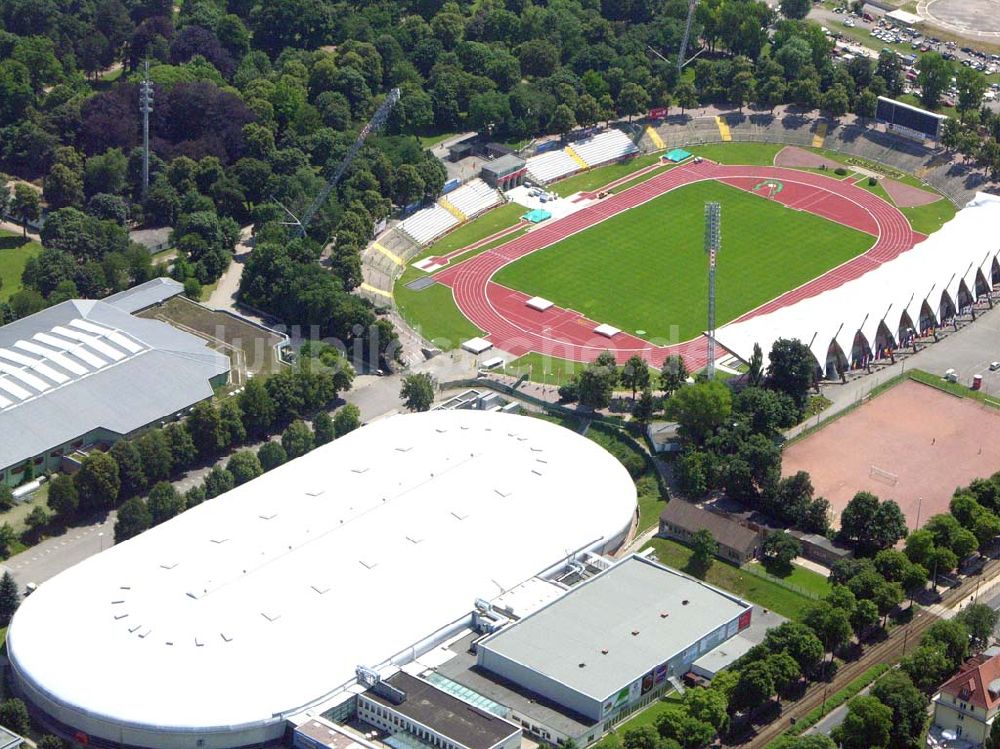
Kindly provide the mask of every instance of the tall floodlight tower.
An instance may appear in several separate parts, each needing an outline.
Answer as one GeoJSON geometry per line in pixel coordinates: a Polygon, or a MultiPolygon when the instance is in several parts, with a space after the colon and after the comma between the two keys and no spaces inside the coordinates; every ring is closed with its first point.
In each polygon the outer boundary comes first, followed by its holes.
{"type": "Polygon", "coordinates": [[[704,242],[705,250],[708,256],[708,310],[707,317],[708,357],[706,373],[709,380],[714,379],[715,367],[715,311],[716,305],[715,282],[717,254],[721,244],[721,205],[717,202],[705,202],[705,233],[704,242]]]}
{"type": "Polygon", "coordinates": [[[684,31],[677,60],[677,69],[679,74],[686,63],[685,58],[687,48],[690,38],[690,33],[695,12],[698,0],[689,0],[689,7],[684,31]]]}
{"type": "Polygon", "coordinates": [[[140,109],[143,119],[143,172],[142,195],[145,199],[149,185],[149,115],[152,111],[153,103],[153,91],[152,84],[149,78],[149,62],[147,58],[144,63],[144,72],[143,79],[140,84],[140,109]]]}

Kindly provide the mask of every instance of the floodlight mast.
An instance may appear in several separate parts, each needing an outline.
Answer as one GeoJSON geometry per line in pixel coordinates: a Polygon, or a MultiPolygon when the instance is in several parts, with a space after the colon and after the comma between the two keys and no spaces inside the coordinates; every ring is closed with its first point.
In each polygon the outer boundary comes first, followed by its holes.
{"type": "MultiPolygon", "coordinates": [[[[399,88],[394,88],[369,121],[359,133],[356,139],[330,179],[302,215],[301,220],[297,219],[293,225],[297,226],[296,235],[300,237],[305,235],[314,217],[338,183],[360,150],[368,136],[382,127],[387,120],[390,113],[400,98],[401,93],[399,88]]],[[[294,218],[290,211],[284,209],[294,218]]]]}
{"type": "MultiPolygon", "coordinates": [[[[689,0],[689,7],[684,32],[678,54],[676,65],[679,74],[683,68],[699,56],[705,48],[701,48],[693,55],[686,60],[685,57],[690,39],[690,33],[698,0],[689,0]]],[[[666,63],[672,62],[652,46],[647,44],[647,49],[666,63]]]]}
{"type": "Polygon", "coordinates": [[[149,116],[153,108],[153,90],[152,83],[149,79],[149,62],[148,57],[144,62],[144,70],[143,79],[140,83],[139,90],[140,111],[143,118],[143,147],[142,152],[143,156],[142,169],[142,195],[144,199],[148,192],[149,184],[149,116]]]}
{"type": "Polygon", "coordinates": [[[708,305],[707,334],[708,340],[707,349],[708,359],[706,367],[706,375],[709,380],[714,379],[715,370],[716,328],[715,318],[716,306],[715,283],[717,254],[721,246],[721,207],[719,203],[714,201],[705,203],[705,234],[704,241],[705,251],[708,255],[708,305]]]}

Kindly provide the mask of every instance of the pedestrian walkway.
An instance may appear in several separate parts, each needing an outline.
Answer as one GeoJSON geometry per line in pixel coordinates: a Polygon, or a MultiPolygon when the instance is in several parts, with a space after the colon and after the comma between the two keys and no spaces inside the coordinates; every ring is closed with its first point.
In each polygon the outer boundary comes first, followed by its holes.
{"type": "Polygon", "coordinates": [[[813,136],[812,145],[815,148],[822,148],[824,144],[828,129],[828,125],[824,121],[817,124],[816,130],[813,136]]]}
{"type": "Polygon", "coordinates": [[[665,148],[665,143],[656,130],[656,129],[651,126],[646,126],[646,133],[657,150],[661,150],[665,148]]]}
{"type": "Polygon", "coordinates": [[[385,247],[377,241],[373,241],[371,246],[388,258],[397,265],[402,266],[404,262],[401,257],[385,247]]]}
{"type": "Polygon", "coordinates": [[[732,142],[732,137],[731,130],[723,117],[716,115],[715,120],[720,133],[721,139],[724,142],[732,142]]]}
{"type": "Polygon", "coordinates": [[[567,155],[581,167],[581,169],[589,169],[589,164],[570,146],[566,146],[565,151],[567,155]]]}
{"type": "Polygon", "coordinates": [[[394,298],[391,292],[377,288],[366,282],[362,282],[359,287],[361,290],[381,296],[390,299],[394,298]]]}

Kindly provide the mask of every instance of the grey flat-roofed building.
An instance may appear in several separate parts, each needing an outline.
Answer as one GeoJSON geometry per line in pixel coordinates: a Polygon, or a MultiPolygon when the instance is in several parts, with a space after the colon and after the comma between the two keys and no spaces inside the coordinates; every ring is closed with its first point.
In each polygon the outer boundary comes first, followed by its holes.
{"type": "Polygon", "coordinates": [[[24,740],[22,737],[1,726],[0,727],[0,749],[18,749],[22,744],[24,740]]]}
{"type": "Polygon", "coordinates": [[[34,475],[60,468],[63,457],[88,444],[112,442],[180,414],[194,404],[213,395],[213,387],[226,383],[230,367],[229,358],[209,348],[204,340],[159,321],[137,318],[112,303],[87,300],[69,300],[0,328],[0,480],[12,486],[23,480],[29,467],[34,475]]]}
{"type": "Polygon", "coordinates": [[[478,645],[478,665],[544,696],[593,720],[610,720],[665,689],[668,679],[684,674],[695,660],[751,624],[751,606],[741,599],[648,559],[633,555],[574,588],[570,592],[527,617],[482,640],[478,645]]]}
{"type": "Polygon", "coordinates": [[[397,730],[401,728],[414,735],[426,744],[444,749],[514,749],[520,746],[520,729],[505,719],[471,705],[423,680],[400,671],[384,681],[406,696],[398,703],[370,689],[358,697],[358,714],[361,719],[384,730],[397,730]]]}
{"type": "Polygon", "coordinates": [[[104,298],[102,302],[115,306],[122,310],[131,314],[163,302],[183,293],[184,289],[183,284],[171,278],[161,277],[146,282],[104,298]]]}
{"type": "Polygon", "coordinates": [[[498,189],[507,190],[522,183],[526,172],[526,164],[525,160],[509,152],[483,164],[480,175],[489,185],[498,189]]]}

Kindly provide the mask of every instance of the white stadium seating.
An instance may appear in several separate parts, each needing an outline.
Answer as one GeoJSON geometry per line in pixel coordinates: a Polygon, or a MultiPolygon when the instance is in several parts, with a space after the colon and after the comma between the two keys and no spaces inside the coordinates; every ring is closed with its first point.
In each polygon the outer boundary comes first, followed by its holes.
{"type": "Polygon", "coordinates": [[[544,184],[581,170],[581,165],[572,158],[565,150],[561,149],[544,153],[527,159],[527,171],[535,181],[544,184]]]}
{"type": "Polygon", "coordinates": [[[638,149],[631,139],[619,130],[611,129],[588,139],[577,142],[571,145],[575,152],[591,167],[611,161],[615,161],[638,151],[638,149]]]}
{"type": "Polygon", "coordinates": [[[469,219],[486,211],[502,202],[500,193],[488,185],[482,180],[477,178],[456,189],[443,197],[469,219]]]}
{"type": "Polygon", "coordinates": [[[457,217],[436,203],[426,208],[422,209],[406,219],[398,227],[418,244],[423,245],[428,243],[460,223],[457,217]]]}

